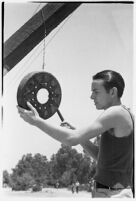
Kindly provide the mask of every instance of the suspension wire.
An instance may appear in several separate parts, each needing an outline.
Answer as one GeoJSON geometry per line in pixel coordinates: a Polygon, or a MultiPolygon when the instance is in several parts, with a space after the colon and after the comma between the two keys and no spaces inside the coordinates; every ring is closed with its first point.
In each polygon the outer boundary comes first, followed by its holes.
{"type": "Polygon", "coordinates": [[[46,48],[45,43],[46,31],[46,27],[45,22],[43,10],[42,11],[42,16],[44,28],[44,33],[43,46],[43,62],[42,69],[45,70],[45,46],[46,48]]]}
{"type": "MultiPolygon", "coordinates": [[[[49,45],[59,32],[64,26],[71,17],[72,17],[73,13],[72,14],[68,16],[64,22],[55,33],[47,43],[45,46],[45,41],[44,39],[44,43],[43,47],[44,46],[40,52],[39,52],[37,56],[35,56],[34,55],[38,50],[39,48],[42,44],[42,43],[40,44],[30,57],[25,63],[22,67],[23,69],[24,67],[24,69],[23,73],[21,72],[19,76],[16,80],[14,79],[13,78],[14,82],[13,84],[17,82],[18,81],[21,76],[22,78],[22,73],[23,75],[24,73],[27,68],[29,64],[27,66],[27,64],[32,57],[33,55],[35,57],[33,57],[35,59],[32,59],[31,63],[35,61],[34,60],[38,58],[41,53],[44,52],[43,56],[44,58],[43,57],[43,61],[45,62],[45,57],[44,54],[45,56],[45,50],[47,47],[49,45]]],[[[46,63],[44,63],[43,64],[43,69],[44,71],[45,64],[46,63]]],[[[12,84],[11,82],[10,85],[9,89],[11,88],[12,84]]],[[[46,29],[44,30],[46,31],[46,29]]],[[[44,33],[46,34],[46,32],[44,33]]]]}
{"type": "Polygon", "coordinates": [[[39,4],[33,13],[32,16],[34,16],[37,12],[41,5],[41,3],[39,3],[39,4]]]}
{"type": "MultiPolygon", "coordinates": [[[[30,59],[33,55],[30,56],[30,57],[21,68],[21,70],[20,68],[21,73],[24,67],[29,67],[27,66],[26,66],[30,59]]],[[[33,13],[31,17],[33,17],[37,12],[41,5],[41,2],[37,7],[33,13]]],[[[18,80],[18,77],[16,76],[14,77],[17,77],[17,79],[13,79],[13,82],[16,82],[18,80]],[[16,80],[16,81],[15,81],[15,80],[16,80]]],[[[10,87],[12,85],[11,81],[10,83],[10,87]]],[[[35,53],[34,51],[33,53],[35,53]]],[[[37,47],[37,49],[38,49],[38,48],[37,47]]],[[[24,71],[23,70],[23,72],[24,72],[24,71]]],[[[19,77],[20,77],[20,76],[19,75],[19,77]]],[[[14,84],[15,83],[13,83],[13,84],[14,84]]]]}
{"type": "Polygon", "coordinates": [[[46,46],[47,47],[55,37],[58,33],[64,26],[71,17],[72,17],[73,13],[70,15],[69,14],[69,18],[68,16],[64,22],[56,32],[47,43],[46,46]]]}
{"type": "MultiPolygon", "coordinates": [[[[10,82],[9,89],[14,85],[12,84],[18,83],[16,82],[22,78],[24,73],[25,73],[29,66],[30,69],[31,64],[34,62],[35,58],[37,59],[37,57],[41,54],[42,50],[41,49],[40,54],[39,52],[37,56],[36,54],[39,48],[38,46],[36,50],[34,50],[33,54],[29,57],[30,58],[26,60],[28,61],[24,61],[26,62],[22,65],[21,70],[19,68],[18,76],[14,76],[15,78],[14,77],[12,82],[10,82]],[[34,55],[35,53],[35,57],[34,55]],[[32,59],[33,57],[34,59],[32,59]]],[[[41,47],[41,44],[40,45],[41,47]]]]}

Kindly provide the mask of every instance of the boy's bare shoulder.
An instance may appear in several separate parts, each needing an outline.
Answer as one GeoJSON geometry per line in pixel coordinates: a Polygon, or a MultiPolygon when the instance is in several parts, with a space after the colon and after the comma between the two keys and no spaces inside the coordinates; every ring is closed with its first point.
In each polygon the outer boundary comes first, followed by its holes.
{"type": "Polygon", "coordinates": [[[105,110],[105,115],[107,115],[107,117],[111,117],[115,122],[116,120],[117,125],[121,125],[132,127],[132,120],[129,112],[128,111],[128,110],[121,106],[113,106],[109,108],[108,108],[106,112],[105,110]]]}
{"type": "Polygon", "coordinates": [[[127,109],[125,109],[120,105],[116,106],[112,106],[108,108],[105,112],[110,115],[110,114],[115,115],[119,115],[120,117],[126,115],[124,114],[128,114],[129,116],[129,111],[128,113],[127,109]]]}
{"type": "Polygon", "coordinates": [[[120,106],[112,106],[110,107],[104,111],[104,115],[110,116],[114,116],[117,117],[118,116],[122,116],[124,113],[124,109],[120,106]]]}

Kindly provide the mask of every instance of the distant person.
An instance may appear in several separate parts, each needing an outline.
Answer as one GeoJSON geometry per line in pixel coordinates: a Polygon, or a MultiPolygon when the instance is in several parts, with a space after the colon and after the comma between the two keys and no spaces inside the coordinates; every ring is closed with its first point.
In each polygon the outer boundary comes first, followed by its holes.
{"type": "Polygon", "coordinates": [[[89,182],[89,191],[92,193],[94,190],[94,180],[92,178],[89,182]]]}
{"type": "MultiPolygon", "coordinates": [[[[133,187],[133,162],[134,158],[133,153],[133,136],[134,132],[133,119],[131,112],[121,103],[121,97],[122,97],[125,85],[124,80],[121,75],[117,72],[110,70],[105,70],[100,72],[93,76],[91,88],[92,93],[91,98],[94,102],[95,105],[98,110],[104,110],[103,112],[93,123],[86,127],[81,129],[76,129],[67,122],[61,123],[62,127],[49,124],[48,122],[41,118],[35,108],[28,102],[28,105],[31,111],[18,107],[19,114],[25,121],[32,125],[37,127],[43,131],[47,134],[60,142],[70,146],[74,146],[80,144],[97,162],[96,173],[94,177],[95,181],[93,197],[129,198],[133,197],[132,191],[133,187]],[[90,140],[98,136],[101,134],[100,147],[94,145],[90,140]],[[69,129],[65,128],[66,125],[69,125],[69,129]]],[[[82,115],[79,107],[79,112],[78,116],[82,115]]]]}
{"type": "Polygon", "coordinates": [[[77,194],[79,191],[79,185],[80,185],[78,181],[76,181],[75,185],[76,191],[77,194]]]}
{"type": "Polygon", "coordinates": [[[73,182],[71,186],[72,193],[76,192],[75,191],[75,183],[73,182]]]}
{"type": "Polygon", "coordinates": [[[57,190],[59,187],[59,182],[57,180],[56,185],[57,190]]]}

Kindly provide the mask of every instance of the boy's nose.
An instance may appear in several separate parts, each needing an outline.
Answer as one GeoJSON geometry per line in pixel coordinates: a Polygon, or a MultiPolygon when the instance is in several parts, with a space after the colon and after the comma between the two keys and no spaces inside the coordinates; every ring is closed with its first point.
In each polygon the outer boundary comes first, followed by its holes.
{"type": "Polygon", "coordinates": [[[94,99],[94,94],[92,93],[90,97],[92,99],[94,99]]]}

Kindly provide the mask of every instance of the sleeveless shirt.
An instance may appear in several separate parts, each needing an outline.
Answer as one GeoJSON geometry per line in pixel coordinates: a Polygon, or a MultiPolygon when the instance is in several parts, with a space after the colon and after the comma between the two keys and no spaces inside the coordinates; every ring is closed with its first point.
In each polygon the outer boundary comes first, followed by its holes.
{"type": "Polygon", "coordinates": [[[123,185],[124,187],[131,186],[132,186],[133,180],[133,154],[133,141],[134,131],[131,132],[128,136],[122,137],[117,137],[108,133],[111,131],[105,131],[101,136],[101,138],[99,152],[97,165],[96,172],[94,179],[98,182],[106,186],[112,187],[116,184],[119,183],[123,185]]]}

